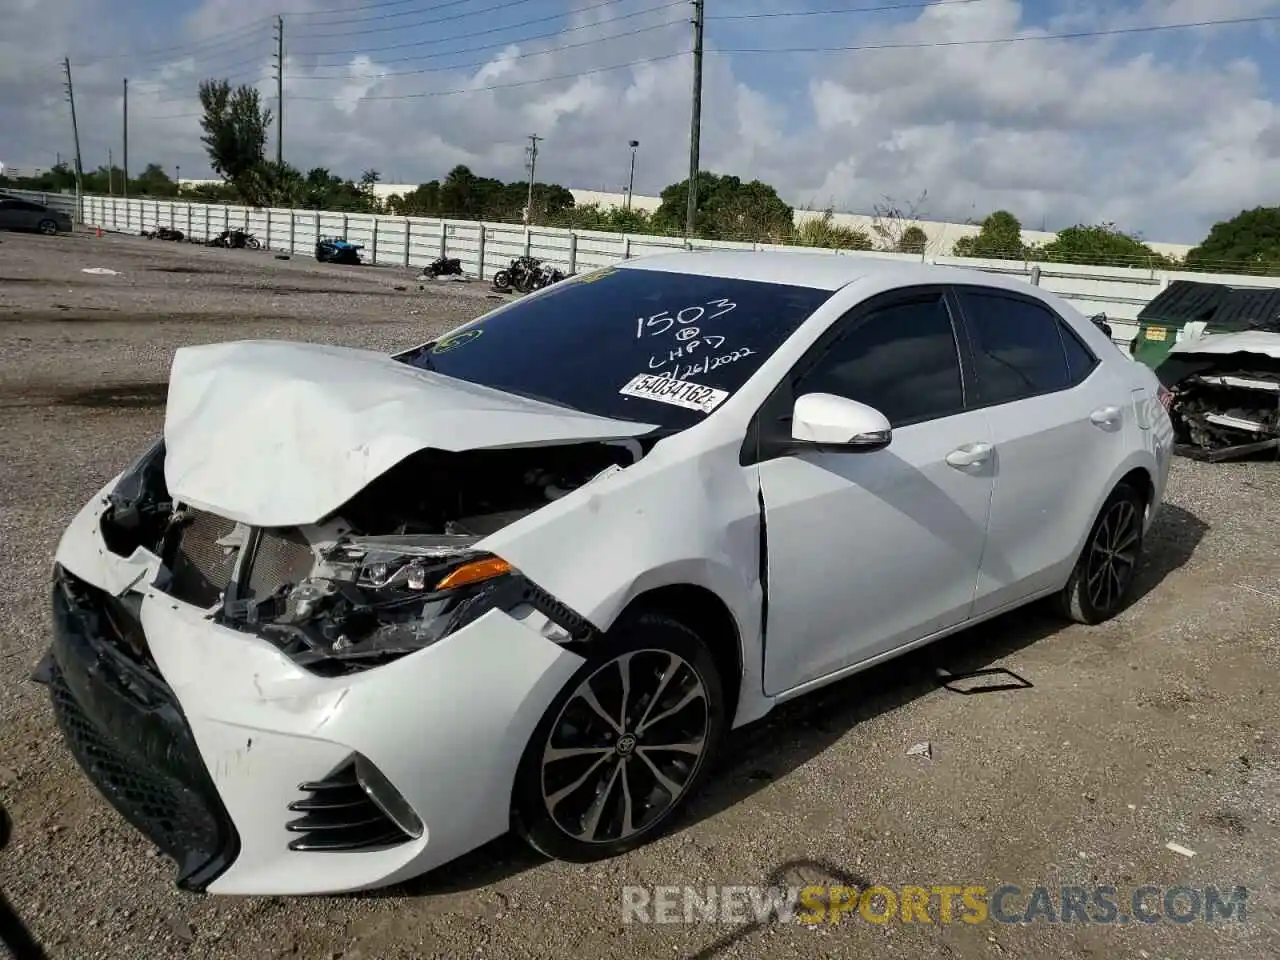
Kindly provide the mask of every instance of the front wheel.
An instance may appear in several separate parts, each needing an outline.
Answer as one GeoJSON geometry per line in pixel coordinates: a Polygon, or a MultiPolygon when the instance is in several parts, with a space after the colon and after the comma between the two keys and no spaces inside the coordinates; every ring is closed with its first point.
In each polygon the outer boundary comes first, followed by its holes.
{"type": "Polygon", "coordinates": [[[250,237],[245,239],[245,248],[252,250],[257,250],[261,249],[261,242],[256,238],[250,237]]]}
{"type": "Polygon", "coordinates": [[[45,219],[40,221],[37,227],[38,231],[43,234],[48,236],[52,236],[58,234],[58,228],[56,222],[51,219],[45,219]]]}
{"type": "Polygon", "coordinates": [[[680,622],[663,614],[648,613],[627,621],[598,642],[601,647],[574,676],[550,706],[530,740],[520,763],[513,798],[513,827],[532,847],[551,858],[572,862],[588,862],[618,855],[653,840],[675,817],[708,776],[726,728],[726,707],[721,678],[704,640],[680,622]]]}
{"type": "Polygon", "coordinates": [[[1079,623],[1092,625],[1107,621],[1123,609],[1133,584],[1143,548],[1143,529],[1146,504],[1145,498],[1133,487],[1122,482],[1112,493],[1103,506],[1091,530],[1083,551],[1065,587],[1056,599],[1061,613],[1079,623]]]}
{"type": "Polygon", "coordinates": [[[511,279],[510,272],[506,270],[500,270],[494,275],[492,283],[494,289],[500,292],[509,292],[511,288],[511,279]]]}

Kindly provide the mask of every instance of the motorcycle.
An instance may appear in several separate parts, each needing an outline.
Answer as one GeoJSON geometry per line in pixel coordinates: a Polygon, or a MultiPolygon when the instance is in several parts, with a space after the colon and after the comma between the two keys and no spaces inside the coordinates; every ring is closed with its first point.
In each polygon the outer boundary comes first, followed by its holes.
{"type": "Polygon", "coordinates": [[[261,249],[261,242],[253,235],[244,230],[237,229],[233,230],[225,230],[216,237],[206,242],[208,246],[232,249],[245,249],[256,250],[261,249]]]}
{"type": "Polygon", "coordinates": [[[160,226],[154,231],[143,230],[140,234],[143,238],[166,240],[171,241],[180,242],[186,237],[182,231],[167,227],[160,226]]]}
{"type": "Polygon", "coordinates": [[[315,249],[315,258],[318,262],[348,265],[361,265],[362,261],[359,252],[364,247],[336,237],[318,239],[315,249]]]}
{"type": "Polygon", "coordinates": [[[1113,331],[1105,312],[1093,315],[1088,319],[1110,338],[1113,338],[1113,331]]]}
{"type": "Polygon", "coordinates": [[[463,276],[463,271],[460,259],[440,257],[423,269],[422,277],[437,278],[443,276],[463,276]]]}
{"type": "Polygon", "coordinates": [[[509,267],[498,272],[493,279],[493,287],[497,292],[508,293],[513,289],[524,295],[566,278],[566,274],[558,268],[532,256],[522,256],[513,259],[509,267]]]}
{"type": "Polygon", "coordinates": [[[508,268],[498,271],[493,278],[493,287],[498,292],[507,293],[513,290],[522,293],[527,293],[534,289],[534,274],[543,261],[531,256],[513,258],[508,268]]]}
{"type": "Polygon", "coordinates": [[[557,267],[553,265],[543,263],[537,270],[534,276],[534,285],[533,289],[539,289],[561,281],[566,279],[567,275],[557,267]]]}

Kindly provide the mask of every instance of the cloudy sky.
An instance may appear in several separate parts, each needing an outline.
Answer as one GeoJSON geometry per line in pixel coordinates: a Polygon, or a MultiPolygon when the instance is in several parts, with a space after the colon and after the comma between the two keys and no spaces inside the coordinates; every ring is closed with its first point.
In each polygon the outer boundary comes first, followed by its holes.
{"type": "MultiPolygon", "coordinates": [[[[1278,202],[1275,173],[1280,166],[1280,0],[707,0],[702,167],[771,182],[793,205],[867,212],[887,196],[904,203],[928,193],[919,214],[934,219],[976,219],[999,207],[1014,210],[1029,230],[1108,220],[1158,242],[1197,242],[1212,223],[1247,207],[1278,202]],[[1154,26],[1251,17],[1277,19],[1193,29],[1144,30],[1154,26]],[[1110,35],[983,44],[975,41],[1106,32],[1110,35]]],[[[630,138],[640,140],[636,192],[653,193],[687,174],[692,6],[678,0],[215,0],[0,0],[0,162],[46,165],[73,152],[60,58],[71,57],[85,166],[105,164],[109,148],[121,155],[121,78],[130,80],[130,167],[156,162],[187,177],[211,175],[199,141],[197,83],[208,76],[257,85],[272,97],[273,16],[279,7],[285,30],[285,158],[302,169],[322,165],[351,178],[375,167],[387,182],[419,182],[443,176],[457,162],[505,180],[522,177],[527,134],[540,134],[539,178],[587,189],[619,190],[626,182],[630,138]]]]}

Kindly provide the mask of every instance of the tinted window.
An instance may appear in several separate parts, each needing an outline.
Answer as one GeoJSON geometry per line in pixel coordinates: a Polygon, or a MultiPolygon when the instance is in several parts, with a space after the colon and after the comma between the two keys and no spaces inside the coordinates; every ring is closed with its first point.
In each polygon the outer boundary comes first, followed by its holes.
{"type": "Polygon", "coordinates": [[[1085,379],[1097,363],[1097,359],[1074,332],[1064,323],[1059,322],[1059,329],[1067,359],[1069,377],[1072,385],[1078,383],[1085,379]]]}
{"type": "Polygon", "coordinates": [[[880,410],[894,426],[959,413],[964,407],[960,363],[949,314],[940,296],[886,307],[876,311],[856,323],[849,333],[840,338],[796,387],[796,394],[815,392],[831,393],[861,402],[880,410]]]}
{"type": "Polygon", "coordinates": [[[401,355],[400,360],[453,377],[599,415],[679,429],[700,421],[706,413],[647,397],[625,396],[618,391],[639,375],[662,375],[734,393],[833,291],[657,270],[614,268],[559,283],[544,294],[522,300],[467,325],[446,338],[401,355]]]}
{"type": "Polygon", "coordinates": [[[1047,309],[1021,299],[962,291],[960,297],[970,333],[974,357],[979,402],[986,404],[1004,403],[1023,397],[1063,389],[1071,383],[1057,317],[1047,309]]]}

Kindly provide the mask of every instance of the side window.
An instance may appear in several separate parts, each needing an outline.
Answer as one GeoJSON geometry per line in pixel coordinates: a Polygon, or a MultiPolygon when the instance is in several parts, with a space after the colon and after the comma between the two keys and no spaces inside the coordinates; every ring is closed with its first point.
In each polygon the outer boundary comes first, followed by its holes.
{"type": "Polygon", "coordinates": [[[1072,383],[1058,318],[1048,309],[1018,298],[960,290],[959,295],[971,337],[977,383],[978,401],[984,405],[1010,402],[1025,397],[1064,389],[1072,383]]]}
{"type": "Polygon", "coordinates": [[[941,295],[884,307],[857,321],[855,326],[837,340],[808,373],[804,374],[795,389],[796,395],[814,392],[830,393],[862,402],[881,411],[894,427],[962,412],[964,407],[960,362],[950,317],[941,295]]]}
{"type": "Polygon", "coordinates": [[[1085,379],[1098,363],[1098,359],[1081,340],[1079,336],[1064,322],[1060,322],[1059,327],[1062,340],[1066,352],[1069,376],[1071,385],[1077,384],[1085,379]]]}

